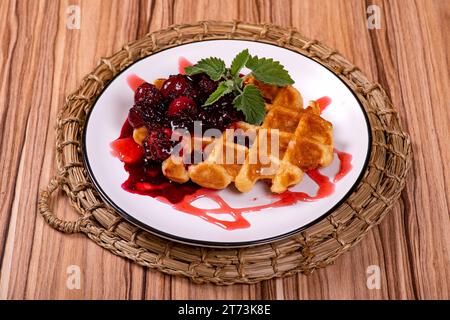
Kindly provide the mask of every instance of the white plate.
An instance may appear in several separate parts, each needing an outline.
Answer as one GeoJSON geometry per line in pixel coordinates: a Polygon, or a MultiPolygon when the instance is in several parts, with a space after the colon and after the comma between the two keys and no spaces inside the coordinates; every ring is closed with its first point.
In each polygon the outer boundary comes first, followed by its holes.
{"type": "MultiPolygon", "coordinates": [[[[250,41],[226,40],[212,40],[182,45],[159,52],[138,61],[116,76],[98,98],[88,117],[84,139],[84,149],[85,161],[90,175],[103,198],[129,221],[155,234],[177,241],[199,245],[223,247],[228,246],[246,246],[268,242],[285,237],[301,230],[325,217],[341,204],[359,182],[366,168],[370,152],[370,130],[367,117],[360,103],[350,89],[339,78],[326,68],[313,60],[300,54],[277,46],[250,41]],[[327,96],[332,99],[331,105],[323,112],[322,117],[333,123],[335,147],[352,155],[352,170],[336,184],[334,193],[329,197],[312,202],[298,202],[289,206],[265,209],[257,212],[244,213],[244,217],[249,221],[251,227],[234,230],[226,230],[190,214],[178,211],[154,198],[130,193],[122,189],[121,184],[127,179],[128,175],[120,161],[111,155],[110,142],[118,137],[121,127],[133,102],[133,93],[128,86],[126,79],[129,74],[136,74],[151,83],[155,78],[165,78],[169,75],[178,73],[178,58],[184,57],[193,62],[208,56],[216,56],[222,58],[229,65],[236,54],[246,48],[254,55],[272,58],[281,62],[289,72],[295,82],[294,86],[301,92],[305,102],[327,96]]],[[[228,188],[219,192],[231,207],[244,207],[250,205],[255,205],[254,198],[258,198],[260,202],[267,202],[270,194],[265,184],[261,182],[249,193],[241,194],[228,188]]],[[[294,189],[314,195],[318,188],[306,174],[304,180],[294,189]]],[[[339,161],[336,156],[331,166],[320,171],[332,179],[339,169],[339,161]]],[[[201,199],[194,203],[200,207],[211,205],[210,200],[201,199]]],[[[221,219],[230,220],[231,216],[222,213],[221,219]]]]}

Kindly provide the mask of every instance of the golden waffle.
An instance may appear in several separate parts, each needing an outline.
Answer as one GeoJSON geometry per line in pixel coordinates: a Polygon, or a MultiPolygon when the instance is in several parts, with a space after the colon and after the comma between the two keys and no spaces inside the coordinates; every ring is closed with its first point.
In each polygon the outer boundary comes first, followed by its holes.
{"type": "Polygon", "coordinates": [[[304,171],[315,168],[325,166],[331,163],[333,157],[332,136],[332,127],[330,123],[319,117],[320,109],[314,102],[306,109],[302,109],[302,97],[296,89],[290,86],[282,88],[261,84],[251,78],[249,82],[258,86],[261,90],[265,99],[272,103],[266,104],[267,114],[262,125],[258,127],[242,122],[237,123],[235,129],[242,129],[248,139],[249,148],[243,144],[236,143],[235,136],[232,131],[226,131],[218,138],[201,142],[204,148],[205,161],[187,167],[179,158],[172,156],[163,162],[163,174],[171,180],[182,183],[190,179],[201,186],[216,189],[226,188],[233,180],[237,189],[243,193],[251,190],[256,181],[263,179],[272,181],[271,191],[278,193],[285,191],[288,187],[300,183],[304,171]],[[272,152],[271,147],[272,136],[279,144],[279,148],[274,148],[276,152],[272,152]]]}
{"type": "MultiPolygon", "coordinates": [[[[259,128],[257,137],[249,150],[249,154],[235,180],[235,184],[237,189],[242,192],[250,191],[257,180],[264,179],[272,179],[275,177],[293,134],[296,129],[300,113],[304,109],[291,109],[276,105],[271,105],[269,110],[261,127],[259,128]],[[278,142],[278,151],[276,147],[272,151],[272,138],[278,142]]],[[[302,176],[302,172],[297,168],[297,184],[302,176]]]]}
{"type": "Polygon", "coordinates": [[[320,117],[320,108],[315,102],[311,102],[309,107],[305,110],[301,110],[298,124],[280,163],[278,171],[272,181],[271,191],[277,193],[284,192],[290,186],[297,184],[301,179],[304,171],[327,166],[333,161],[333,142],[332,127],[331,123],[325,120],[320,117]]]}
{"type": "Polygon", "coordinates": [[[162,171],[165,176],[171,180],[179,183],[183,183],[188,182],[190,178],[188,174],[188,170],[186,166],[187,160],[188,159],[192,160],[192,152],[196,146],[200,147],[203,149],[215,140],[211,138],[201,137],[194,137],[187,141],[187,146],[183,146],[183,152],[186,152],[185,156],[181,155],[172,155],[162,163],[162,171]]]}
{"type": "MultiPolygon", "coordinates": [[[[241,167],[247,156],[248,148],[244,145],[235,142],[235,133],[234,129],[228,129],[218,138],[213,143],[208,145],[205,150],[205,161],[198,164],[191,165],[188,170],[188,174],[192,181],[202,186],[215,189],[222,189],[226,187],[233,181],[240,171],[241,167]]],[[[251,133],[246,130],[256,130],[248,127],[246,123],[241,122],[236,124],[236,130],[242,129],[242,133],[251,133]]]]}

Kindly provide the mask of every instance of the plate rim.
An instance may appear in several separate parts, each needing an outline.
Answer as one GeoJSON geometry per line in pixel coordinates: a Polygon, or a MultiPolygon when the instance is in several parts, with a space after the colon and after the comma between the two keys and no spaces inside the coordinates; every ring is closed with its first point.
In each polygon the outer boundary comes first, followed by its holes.
{"type": "Polygon", "coordinates": [[[318,223],[330,215],[346,201],[359,185],[365,174],[368,168],[368,164],[372,153],[372,130],[368,115],[362,103],[356,94],[347,83],[328,67],[316,60],[302,53],[295,50],[262,41],[241,39],[205,39],[207,40],[194,41],[171,46],[137,59],[113,76],[94,100],[86,116],[82,134],[82,155],[84,164],[88,175],[102,199],[108,203],[116,212],[128,221],[138,227],[152,234],[168,240],[189,245],[216,248],[230,248],[247,247],[266,244],[285,239],[297,234],[318,223]],[[87,152],[86,143],[87,129],[91,114],[97,104],[98,100],[118,76],[119,76],[135,64],[151,56],[173,48],[207,41],[232,41],[255,42],[284,49],[300,55],[318,64],[323,67],[347,87],[356,100],[363,114],[368,134],[368,146],[365,160],[361,171],[357,178],[348,191],[339,201],[328,210],[312,221],[307,224],[285,233],[274,236],[256,240],[233,242],[226,242],[197,240],[174,235],[160,230],[149,225],[135,218],[120,207],[110,198],[102,188],[96,178],[90,165],[87,152]]]}

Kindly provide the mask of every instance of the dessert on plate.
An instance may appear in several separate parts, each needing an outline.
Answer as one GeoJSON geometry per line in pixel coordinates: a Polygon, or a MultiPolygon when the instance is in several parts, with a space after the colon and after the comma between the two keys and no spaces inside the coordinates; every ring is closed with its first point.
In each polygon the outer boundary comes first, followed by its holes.
{"type": "Polygon", "coordinates": [[[329,165],[333,159],[333,141],[332,124],[321,117],[319,104],[312,100],[305,108],[300,92],[292,86],[293,82],[286,70],[277,61],[250,55],[247,49],[235,56],[230,68],[226,68],[224,62],[216,58],[201,59],[196,65],[184,67],[185,72],[171,76],[166,79],[157,79],[151,84],[143,81],[135,90],[134,105],[129,112],[128,121],[133,130],[132,135],[135,145],[120,153],[120,139],[115,141],[116,153],[125,163],[142,162],[142,166],[160,167],[163,175],[171,181],[182,184],[191,181],[200,186],[213,189],[223,189],[233,184],[239,192],[249,192],[258,180],[269,181],[271,193],[282,193],[302,180],[304,172],[329,165]],[[251,70],[245,75],[239,72],[244,69],[251,70]]]}

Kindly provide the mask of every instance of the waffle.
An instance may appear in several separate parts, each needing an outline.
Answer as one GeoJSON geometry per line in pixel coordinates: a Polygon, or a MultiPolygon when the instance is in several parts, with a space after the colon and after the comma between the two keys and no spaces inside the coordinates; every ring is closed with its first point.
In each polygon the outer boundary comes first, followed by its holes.
{"type": "MultiPolygon", "coordinates": [[[[174,181],[181,183],[191,180],[204,187],[215,189],[225,189],[232,181],[240,192],[249,192],[258,180],[268,180],[272,182],[271,191],[275,193],[284,192],[287,188],[300,182],[305,171],[329,165],[333,158],[332,124],[320,117],[320,108],[315,102],[311,102],[307,108],[303,109],[302,97],[298,91],[291,86],[281,88],[261,84],[251,78],[249,82],[256,84],[260,88],[265,99],[270,102],[266,104],[267,113],[262,126],[254,126],[244,122],[236,123],[234,130],[227,130],[219,137],[215,139],[199,139],[204,152],[204,161],[186,167],[182,159],[173,155],[163,162],[162,169],[165,176],[174,181]],[[278,142],[278,148],[271,146],[274,141],[278,142]]],[[[193,152],[195,143],[194,139],[187,150],[193,152]]]]}

